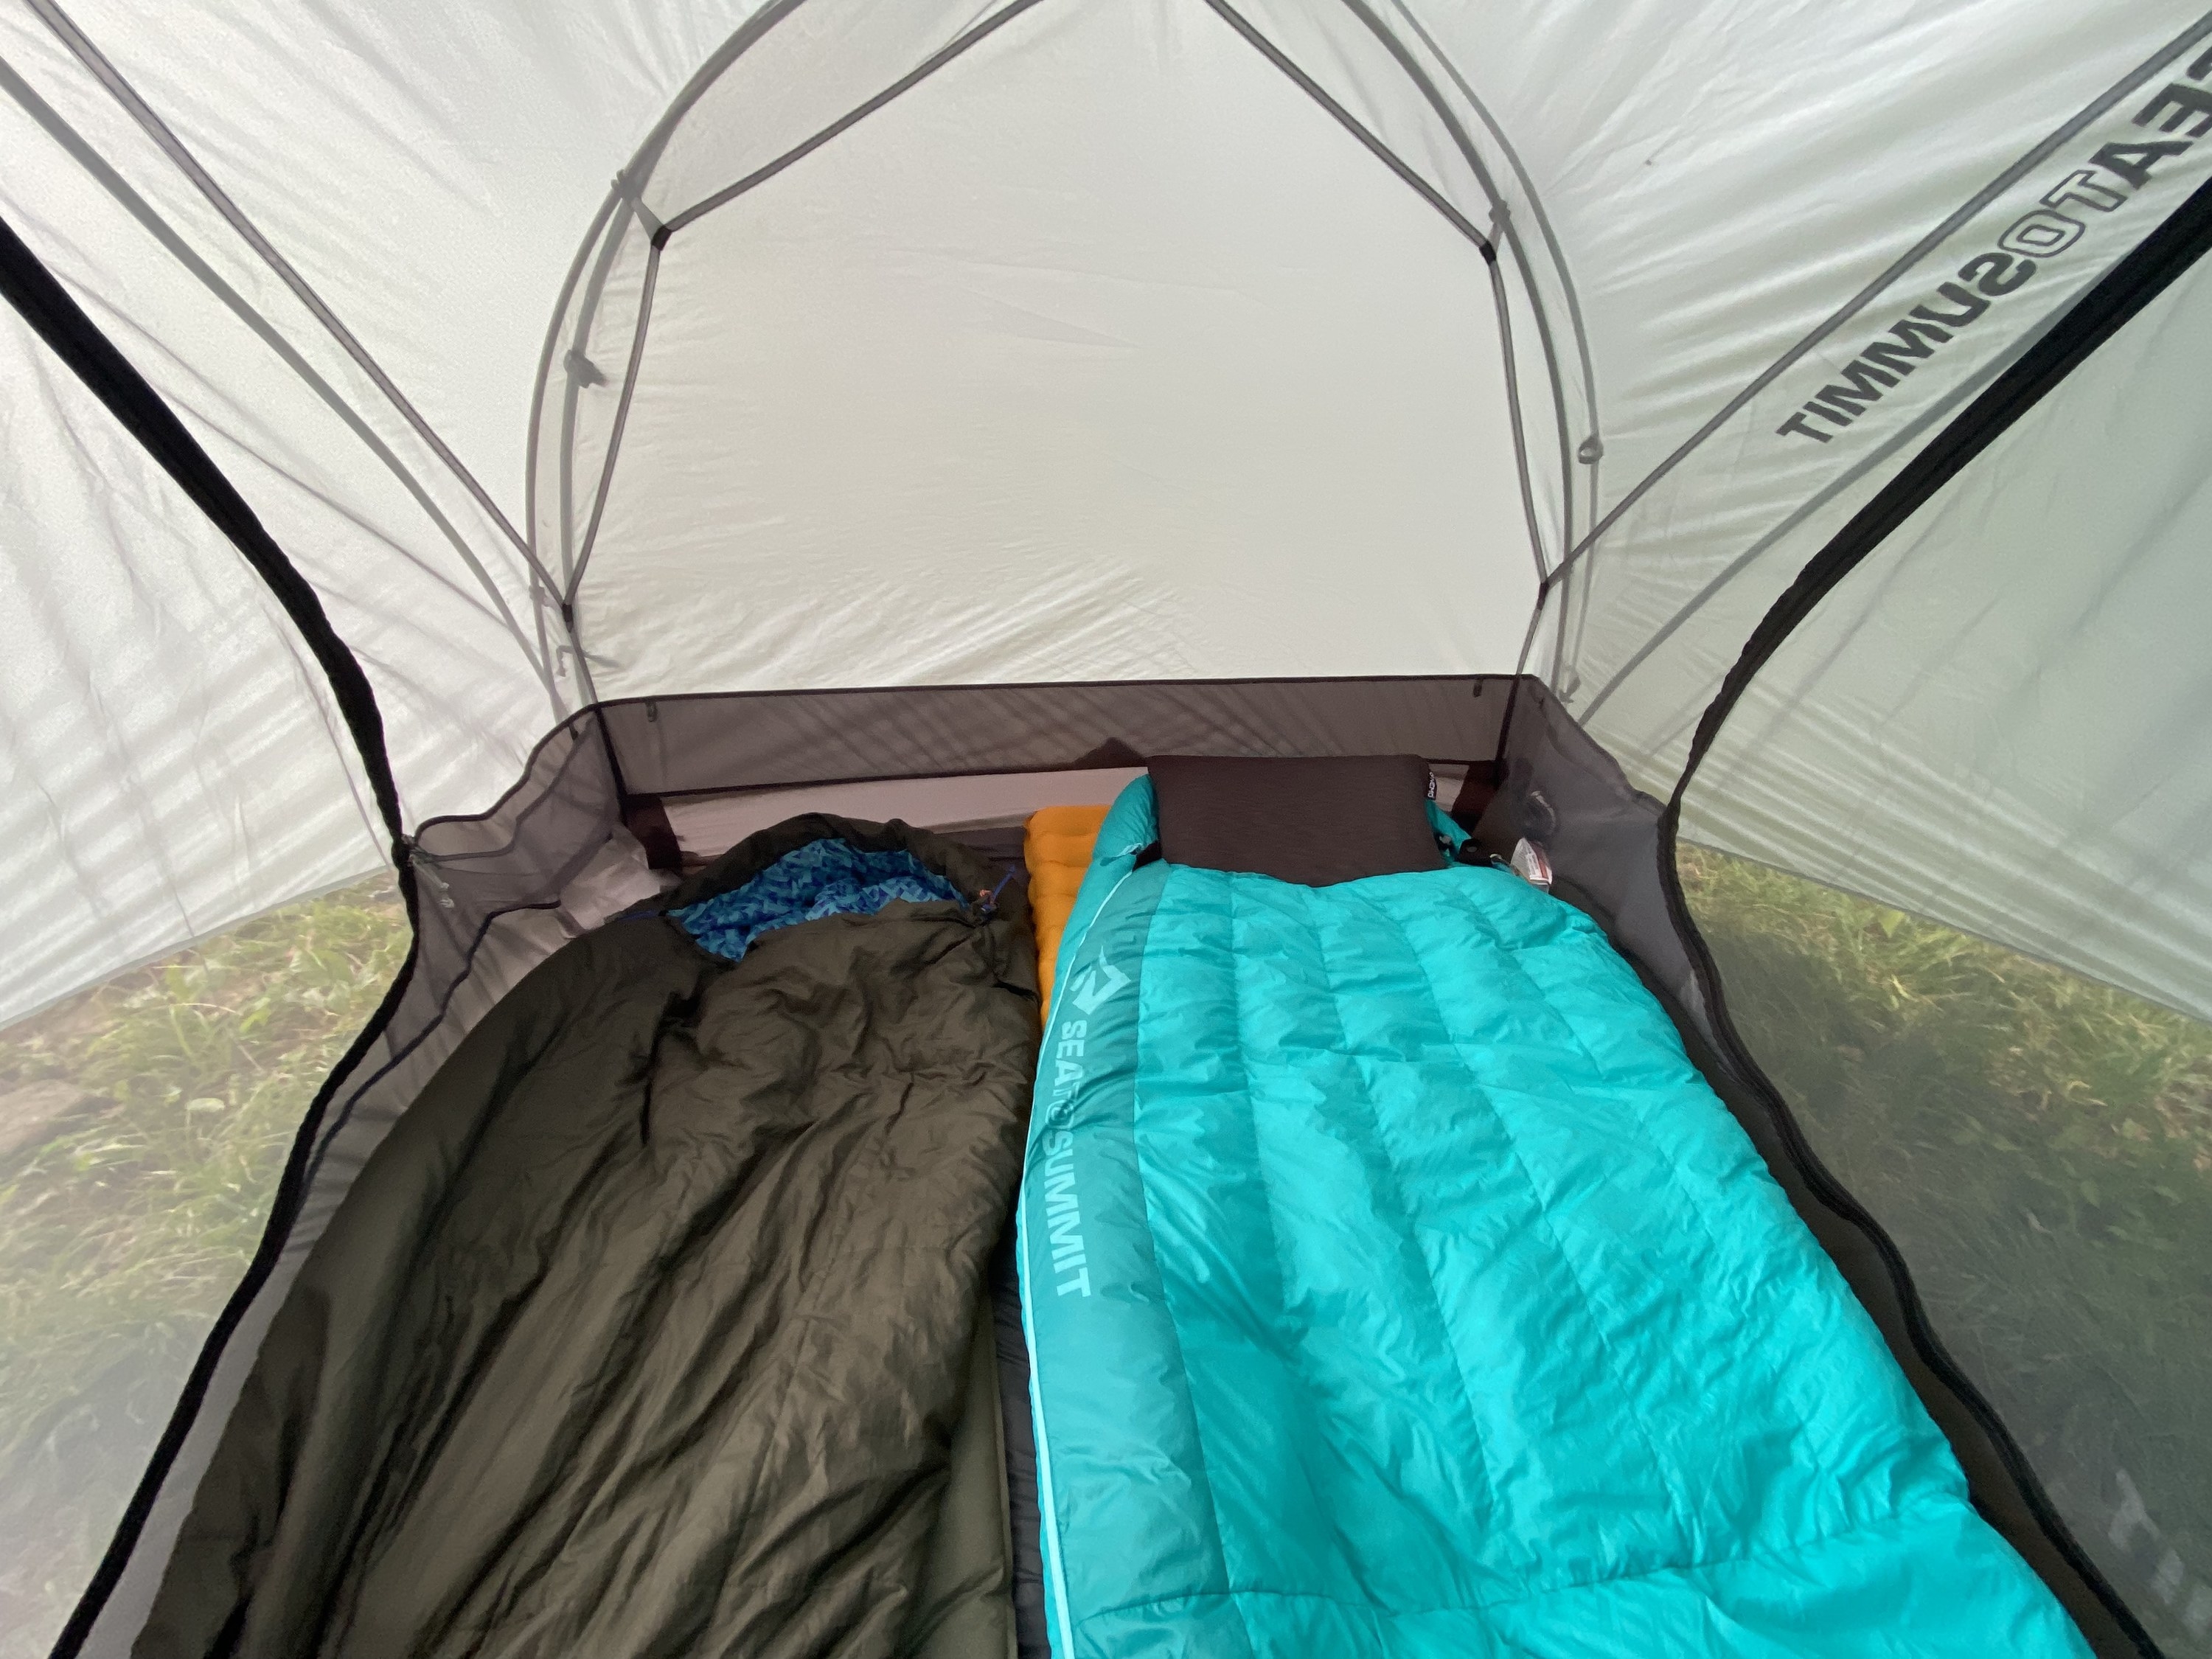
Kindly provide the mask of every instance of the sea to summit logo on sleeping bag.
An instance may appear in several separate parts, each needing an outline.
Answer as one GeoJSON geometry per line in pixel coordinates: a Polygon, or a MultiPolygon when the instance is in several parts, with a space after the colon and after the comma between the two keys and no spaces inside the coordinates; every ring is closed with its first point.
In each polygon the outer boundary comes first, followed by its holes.
{"type": "Polygon", "coordinates": [[[1071,995],[1071,1000],[1087,1015],[1095,1014],[1103,1003],[1130,982],[1130,976],[1103,958],[1083,971],[1071,995]]]}
{"type": "Polygon", "coordinates": [[[1058,1295],[1077,1293],[1087,1297],[1091,1292],[1087,1251],[1081,1231],[1082,1218],[1073,1165],[1074,1136],[1066,1130],[1048,1133],[1043,1170],[1042,1198],[1045,1226],[1058,1295]]]}
{"type": "Polygon", "coordinates": [[[1085,1018],[1064,1021],[1057,1029],[1047,1063],[1052,1066],[1052,1088],[1046,1115],[1041,1190],[1043,1225],[1058,1295],[1091,1295],[1089,1256],[1082,1230],[1083,1219],[1074,1166],[1075,1137],[1066,1127],[1073,1115],[1076,1097],[1087,1075],[1086,1054],[1093,1018],[1133,981],[1131,975],[1115,967],[1103,955],[1079,973],[1067,991],[1067,1002],[1085,1018]]]}
{"type": "Polygon", "coordinates": [[[2169,82],[2119,129],[2119,136],[2063,163],[2034,205],[1995,237],[1995,247],[1974,254],[1926,298],[1860,348],[1858,353],[1775,429],[1778,434],[1827,444],[1911,374],[1990,313],[1994,305],[2034,278],[2040,264],[2067,252],[2154,181],[2154,170],[2212,134],[2212,91],[2194,83],[2212,73],[2212,51],[2190,64],[2185,80],[2169,82]]]}

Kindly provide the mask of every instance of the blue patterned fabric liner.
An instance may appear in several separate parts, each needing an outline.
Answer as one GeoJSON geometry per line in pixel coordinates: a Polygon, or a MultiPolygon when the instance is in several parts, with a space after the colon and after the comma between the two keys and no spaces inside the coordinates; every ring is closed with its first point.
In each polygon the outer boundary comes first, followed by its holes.
{"type": "Polygon", "coordinates": [[[929,902],[961,899],[957,889],[904,850],[866,851],[835,837],[812,842],[781,857],[742,885],[670,914],[703,948],[735,962],[761,934],[773,929],[839,914],[873,914],[895,900],[929,902]]]}

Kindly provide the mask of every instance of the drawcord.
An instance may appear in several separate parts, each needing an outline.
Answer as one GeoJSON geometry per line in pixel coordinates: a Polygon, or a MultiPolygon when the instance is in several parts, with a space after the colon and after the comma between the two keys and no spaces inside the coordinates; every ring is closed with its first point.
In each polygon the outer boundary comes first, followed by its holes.
{"type": "Polygon", "coordinates": [[[1015,872],[1009,867],[995,888],[987,892],[978,890],[980,919],[988,921],[995,915],[999,898],[1013,878],[1015,872]]]}

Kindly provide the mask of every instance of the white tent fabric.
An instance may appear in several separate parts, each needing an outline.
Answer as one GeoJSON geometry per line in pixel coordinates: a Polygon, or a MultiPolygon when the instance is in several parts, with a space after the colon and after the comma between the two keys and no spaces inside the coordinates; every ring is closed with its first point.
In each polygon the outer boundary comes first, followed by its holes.
{"type": "MultiPolygon", "coordinates": [[[[562,267],[611,163],[734,21],[700,6],[678,17],[569,19],[375,5],[319,10],[225,9],[156,23],[129,8],[0,9],[0,210],[175,409],[313,583],[376,688],[409,820],[482,808],[513,780],[533,743],[573,702],[574,672],[532,592],[526,559],[493,514],[519,519],[530,390],[562,267]],[[71,45],[99,56],[396,388],[491,499],[481,503],[385,391],[71,45]]],[[[122,497],[134,473],[88,443],[59,471],[56,434],[9,444],[0,496],[10,504],[9,564],[28,574],[115,564],[167,630],[167,656],[146,659],[133,744],[90,744],[60,774],[62,688],[108,672],[90,620],[27,608],[10,613],[9,668],[51,667],[8,705],[7,799],[52,803],[26,827],[0,915],[7,937],[50,941],[0,967],[0,1023],[135,961],[381,861],[337,770],[305,799],[302,750],[289,739],[241,747],[282,706],[320,732],[319,705],[273,635],[249,668],[187,653],[217,643],[169,590],[215,577],[179,571],[179,535],[240,595],[260,591],[234,550],[149,483],[162,511],[106,513],[91,548],[85,515],[47,509],[66,477],[122,497]],[[145,695],[158,660],[186,701],[220,683],[237,753],[222,777],[195,750],[211,727],[145,695]],[[64,828],[110,820],[131,799],[161,803],[133,848],[109,840],[96,860],[64,828]],[[198,764],[203,797],[186,800],[174,781],[198,764]],[[279,814],[287,833],[249,832],[262,811],[279,814]]],[[[10,400],[30,398],[41,379],[9,374],[10,400]]],[[[11,409],[11,433],[41,423],[11,409]]]]}
{"type": "Polygon", "coordinates": [[[73,375],[58,367],[12,311],[0,312],[0,434],[13,471],[0,512],[0,711],[10,775],[0,799],[0,845],[53,850],[55,856],[10,860],[4,992],[21,1006],[46,987],[76,985],[113,971],[118,949],[135,958],[160,957],[260,907],[273,870],[309,890],[374,866],[380,837],[352,740],[336,714],[319,667],[301,648],[267,586],[73,375]],[[65,547],[67,559],[34,561],[22,549],[65,547]]]}
{"type": "MultiPolygon", "coordinates": [[[[1572,641],[1561,686],[1573,708],[1638,779],[1663,793],[1672,786],[1698,715],[1758,618],[1808,560],[1893,471],[2212,172],[2212,150],[2191,137],[2202,118],[2163,89],[2196,95],[2206,70],[2204,21],[2139,7],[2128,15],[2133,35],[2084,13],[2009,76],[1987,64],[1989,94],[2000,102],[2030,87],[2044,131],[2006,130],[1925,60],[1850,79],[1854,94],[1816,103],[1806,118],[1832,123],[1829,143],[1913,191],[1838,191],[1833,178],[1778,160],[1778,189],[1750,189],[1760,218],[1739,227],[1740,285],[1715,294],[1707,309],[1715,334],[1695,355],[1731,366],[1658,428],[1669,448],[1695,435],[1696,445],[1667,465],[1647,439],[1630,488],[1577,565],[1582,592],[1558,618],[1572,641]]],[[[1929,41],[1910,30],[1893,36],[1891,50],[1929,41]]],[[[1609,467],[1630,440],[1609,433],[1609,467]]]]}
{"type": "Polygon", "coordinates": [[[1203,7],[1036,9],[792,169],[680,229],[658,264],[651,325],[577,615],[601,696],[846,684],[1468,672],[1516,660],[1538,573],[1521,506],[1489,270],[1481,250],[1362,150],[1305,94],[1203,7]]]}
{"type": "MultiPolygon", "coordinates": [[[[1532,657],[1646,784],[1665,787],[1692,720],[1752,617],[1899,453],[2129,247],[2212,161],[2186,100],[2138,119],[2162,84],[2185,80],[2203,23],[2172,0],[2096,15],[2045,0],[1869,7],[1388,3],[859,5],[829,0],[742,8],[329,6],[179,14],[27,0],[0,15],[3,212],[191,427],[313,583],[379,690],[408,819],[483,806],[556,718],[599,694],[948,680],[1513,667],[1534,572],[1569,559],[1532,657]],[[1947,299],[1969,260],[2008,247],[2042,267],[2015,295],[2018,264],[1977,266],[1955,345],[1890,383],[1876,419],[1778,432],[1899,314],[1947,299]],[[2141,179],[2093,171],[2102,145],[2145,142],[2141,179]],[[571,599],[593,684],[578,673],[562,601],[571,599]],[[723,582],[750,597],[734,615],[699,596],[723,582]],[[712,198],[769,167],[775,175],[726,206],[712,198]],[[1467,232],[1499,251],[1491,288],[1467,232]]],[[[144,934],[106,924],[9,980],[1,1018],[143,952],[144,934]]],[[[301,861],[265,843],[195,928],[294,895],[358,854],[301,861]]],[[[2137,947],[2100,946],[2094,969],[2148,985],[2151,956],[2203,955],[2185,915],[2143,903],[2137,947]]],[[[17,556],[59,561],[64,533],[42,518],[17,556]]],[[[87,803],[126,778],[121,762],[79,784],[87,803]]]]}
{"type": "Polygon", "coordinates": [[[1955,918],[1973,932],[2212,1019],[2212,775],[2187,760],[2212,708],[2212,590],[2203,553],[2212,531],[2212,399],[2199,368],[2212,351],[2212,276],[2200,265],[2174,286],[1880,548],[1784,644],[1723,730],[1685,799],[1685,827],[1699,840],[1763,858],[1916,912],[1955,918]]]}

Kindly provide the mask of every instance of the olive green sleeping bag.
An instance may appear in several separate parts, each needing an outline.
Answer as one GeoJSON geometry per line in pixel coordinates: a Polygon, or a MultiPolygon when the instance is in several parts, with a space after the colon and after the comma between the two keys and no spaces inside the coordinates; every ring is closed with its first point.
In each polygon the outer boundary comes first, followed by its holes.
{"type": "MultiPolygon", "coordinates": [[[[709,953],[665,914],[621,919],[568,945],[526,977],[465,1042],[368,1163],[279,1310],[198,1495],[136,1652],[151,1658],[331,1659],[873,1656],[1001,1659],[1012,1647],[1005,1499],[983,1274],[1014,1191],[1036,1034],[1033,949],[1018,883],[996,902],[899,902],[761,933],[735,963],[709,953]]],[[[836,836],[864,849],[906,850],[966,896],[994,885],[999,872],[978,854],[917,831],[813,817],[763,831],[677,891],[669,909],[730,891],[808,842],[836,836]]]]}

